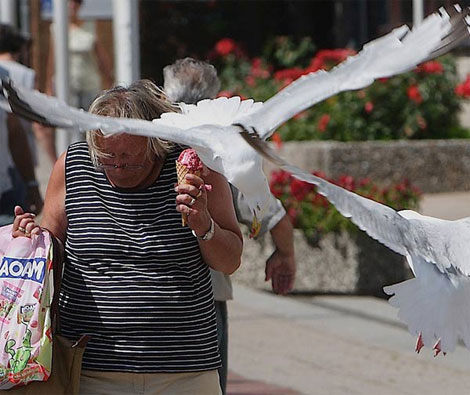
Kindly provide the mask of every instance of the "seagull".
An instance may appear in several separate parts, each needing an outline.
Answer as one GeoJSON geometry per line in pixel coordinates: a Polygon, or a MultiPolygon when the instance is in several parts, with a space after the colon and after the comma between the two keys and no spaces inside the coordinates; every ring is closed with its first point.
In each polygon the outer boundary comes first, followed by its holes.
{"type": "Polygon", "coordinates": [[[106,134],[125,133],[159,138],[192,147],[207,167],[224,175],[242,194],[254,215],[253,227],[257,227],[258,221],[266,214],[270,196],[269,186],[262,169],[262,158],[249,145],[251,133],[266,141],[276,128],[299,112],[342,91],[361,89],[371,84],[375,79],[388,77],[411,70],[419,64],[449,51],[469,36],[469,10],[454,6],[447,11],[443,9],[429,16],[419,25],[411,29],[405,25],[394,30],[388,34],[365,45],[361,51],[328,72],[321,70],[301,77],[264,103],[257,103],[252,100],[242,100],[238,97],[204,100],[194,105],[180,105],[181,113],[165,113],[158,119],[151,121],[98,116],[70,107],[57,99],[18,86],[14,87],[6,79],[2,79],[3,90],[14,112],[30,120],[72,131],[99,130],[106,134]]]}

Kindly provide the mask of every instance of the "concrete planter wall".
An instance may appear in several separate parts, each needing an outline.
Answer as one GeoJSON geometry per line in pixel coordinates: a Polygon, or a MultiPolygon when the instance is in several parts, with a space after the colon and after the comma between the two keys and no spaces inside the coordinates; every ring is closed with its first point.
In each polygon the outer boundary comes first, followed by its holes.
{"type": "MultiPolygon", "coordinates": [[[[322,170],[330,177],[336,177],[345,174],[360,178],[368,177],[376,183],[385,186],[402,181],[404,177],[408,178],[412,183],[426,193],[458,191],[466,191],[470,189],[470,140],[429,140],[411,141],[401,140],[396,141],[338,142],[334,141],[316,142],[311,141],[299,142],[288,142],[283,144],[280,154],[294,164],[306,170],[322,170]]],[[[265,169],[268,175],[275,167],[266,163],[265,169]]]]}
{"type": "MultiPolygon", "coordinates": [[[[328,234],[321,238],[317,246],[310,245],[306,240],[302,232],[296,229],[294,233],[295,248],[297,265],[297,273],[294,291],[298,292],[319,293],[361,294],[383,296],[382,286],[399,282],[409,278],[410,274],[403,257],[394,253],[360,231],[351,234],[347,232],[328,234]]],[[[271,284],[264,281],[264,270],[266,260],[274,250],[269,235],[258,241],[245,239],[241,267],[232,277],[234,281],[252,287],[266,290],[271,289],[271,284]]]]}

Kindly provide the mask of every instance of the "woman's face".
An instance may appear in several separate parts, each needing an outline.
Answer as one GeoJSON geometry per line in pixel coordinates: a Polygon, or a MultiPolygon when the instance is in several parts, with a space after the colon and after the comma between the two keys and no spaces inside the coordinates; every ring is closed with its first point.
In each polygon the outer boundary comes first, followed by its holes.
{"type": "Polygon", "coordinates": [[[149,158],[147,154],[148,138],[141,136],[134,136],[125,134],[115,136],[99,138],[98,143],[102,151],[111,156],[99,158],[99,161],[110,182],[117,187],[126,188],[133,188],[143,186],[153,170],[156,158],[149,158]]]}

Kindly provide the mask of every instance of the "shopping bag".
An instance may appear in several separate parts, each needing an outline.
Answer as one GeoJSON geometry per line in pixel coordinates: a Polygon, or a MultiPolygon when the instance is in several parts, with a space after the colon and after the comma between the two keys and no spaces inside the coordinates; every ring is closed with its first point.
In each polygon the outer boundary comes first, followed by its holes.
{"type": "Polygon", "coordinates": [[[46,381],[51,374],[52,353],[51,307],[54,289],[53,270],[53,251],[51,235],[43,229],[37,236],[12,238],[12,224],[0,228],[0,390],[5,390],[17,386],[24,385],[32,381],[46,381]]]}

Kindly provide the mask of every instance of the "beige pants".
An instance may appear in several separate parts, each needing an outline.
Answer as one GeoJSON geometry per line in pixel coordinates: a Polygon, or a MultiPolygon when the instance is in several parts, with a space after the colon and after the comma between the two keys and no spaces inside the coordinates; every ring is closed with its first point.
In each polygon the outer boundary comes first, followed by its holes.
{"type": "Polygon", "coordinates": [[[200,372],[180,373],[133,373],[107,372],[82,370],[80,385],[80,395],[87,395],[154,395],[158,394],[171,395],[189,394],[194,395],[221,395],[217,370],[200,372]]]}

